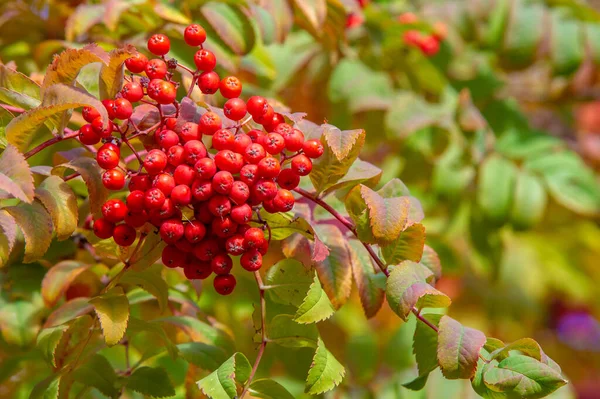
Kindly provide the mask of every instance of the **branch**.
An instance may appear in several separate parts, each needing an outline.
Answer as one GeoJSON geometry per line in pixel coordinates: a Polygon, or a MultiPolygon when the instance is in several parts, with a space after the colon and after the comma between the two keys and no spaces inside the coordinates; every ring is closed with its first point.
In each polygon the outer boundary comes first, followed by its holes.
{"type": "Polygon", "coordinates": [[[268,342],[266,331],[266,312],[265,289],[259,271],[257,271],[254,273],[259,289],[260,300],[261,310],[261,343],[258,352],[257,357],[252,368],[249,378],[244,387],[242,392],[239,397],[239,399],[243,399],[248,390],[257,370],[264,353],[266,346],[268,342]]]}
{"type": "Polygon", "coordinates": [[[65,129],[66,134],[62,137],[56,136],[42,143],[33,149],[24,154],[26,160],[27,159],[48,147],[59,142],[72,138],[77,137],[79,133],[78,131],[73,131],[70,129],[65,129]]]}
{"type": "Polygon", "coordinates": [[[1,107],[10,112],[17,113],[22,113],[26,112],[26,110],[22,108],[12,106],[4,104],[0,104],[0,108],[1,107]]]}

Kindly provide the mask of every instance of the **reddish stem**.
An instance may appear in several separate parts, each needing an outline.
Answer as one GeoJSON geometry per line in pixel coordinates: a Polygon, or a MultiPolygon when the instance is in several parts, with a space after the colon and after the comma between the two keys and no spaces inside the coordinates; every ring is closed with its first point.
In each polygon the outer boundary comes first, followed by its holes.
{"type": "Polygon", "coordinates": [[[12,106],[4,104],[0,104],[0,108],[1,107],[10,112],[19,113],[24,113],[26,110],[22,108],[12,106]]]}
{"type": "Polygon", "coordinates": [[[72,138],[77,137],[79,132],[77,131],[73,131],[69,129],[65,129],[66,134],[62,137],[57,136],[50,139],[42,143],[33,149],[24,154],[26,160],[27,159],[48,147],[59,142],[72,138]]]}

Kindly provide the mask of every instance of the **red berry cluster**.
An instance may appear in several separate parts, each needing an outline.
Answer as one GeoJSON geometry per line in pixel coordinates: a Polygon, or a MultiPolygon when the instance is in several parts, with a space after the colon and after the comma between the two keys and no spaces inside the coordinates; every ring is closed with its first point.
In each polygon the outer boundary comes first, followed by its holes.
{"type": "MultiPolygon", "coordinates": [[[[429,32],[424,32],[414,29],[409,30],[404,33],[403,40],[408,46],[417,47],[427,56],[432,56],[438,53],[440,48],[440,44],[445,38],[447,34],[447,26],[441,22],[435,22],[429,32]]],[[[419,18],[413,13],[407,12],[398,16],[398,21],[404,25],[415,25],[419,23],[419,18]]]]}
{"type": "MultiPolygon", "coordinates": [[[[138,172],[125,171],[118,165],[121,157],[119,143],[128,141],[127,136],[112,120],[104,130],[98,112],[92,108],[85,108],[82,115],[89,123],[80,129],[80,140],[85,144],[96,144],[103,138],[104,143],[97,152],[97,162],[105,171],[101,179],[106,188],[116,191],[124,188],[127,177],[129,193],[125,201],[110,198],[102,207],[103,217],[94,221],[93,230],[97,236],[104,239],[112,237],[119,246],[131,246],[138,232],[147,222],[156,227],[161,238],[167,244],[162,253],[162,262],[169,268],[182,267],[187,279],[204,279],[215,272],[214,287],[223,296],[231,293],[237,281],[230,273],[233,265],[232,256],[241,256],[240,265],[249,272],[258,270],[269,245],[257,212],[262,208],[271,213],[290,211],[294,205],[294,197],[291,192],[312,169],[312,158],[319,158],[324,150],[320,140],[305,140],[303,132],[284,122],[284,117],[275,111],[265,98],[257,96],[250,97],[247,102],[241,99],[242,85],[236,76],[220,77],[214,70],[216,63],[215,54],[201,47],[207,34],[198,24],[185,28],[184,39],[189,46],[201,46],[193,58],[197,69],[190,72],[201,91],[206,94],[220,93],[226,100],[223,109],[224,115],[235,124],[224,128],[219,114],[209,111],[203,114],[198,123],[182,120],[178,114],[164,115],[154,133],[154,143],[149,147],[138,172]],[[251,120],[260,129],[247,130],[251,120]],[[211,136],[209,149],[202,141],[211,136]],[[120,133],[121,140],[111,137],[113,132],[120,133]],[[250,222],[262,227],[251,227],[250,222]]],[[[148,40],[148,51],[160,57],[149,60],[140,53],[126,60],[125,66],[132,73],[117,99],[103,101],[111,120],[120,119],[131,124],[132,103],[143,101],[158,106],[172,104],[179,110],[176,95],[177,85],[168,69],[177,68],[176,61],[164,58],[171,48],[168,37],[157,33],[148,40]],[[133,74],[142,74],[147,77],[138,80],[133,74]]]]}

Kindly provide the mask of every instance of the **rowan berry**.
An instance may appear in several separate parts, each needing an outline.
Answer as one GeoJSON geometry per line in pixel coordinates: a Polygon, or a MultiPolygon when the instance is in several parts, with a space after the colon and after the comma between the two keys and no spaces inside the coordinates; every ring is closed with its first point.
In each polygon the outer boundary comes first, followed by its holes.
{"type": "Polygon", "coordinates": [[[266,157],[259,161],[258,165],[258,172],[260,177],[269,178],[273,179],[279,175],[280,171],[280,162],[276,158],[270,157],[266,157]]]}
{"type": "Polygon", "coordinates": [[[240,172],[240,171],[244,165],[244,160],[242,155],[234,152],[230,150],[223,150],[218,152],[215,156],[214,160],[217,167],[219,169],[222,171],[226,171],[234,174],[240,172]]]}
{"type": "Polygon", "coordinates": [[[311,172],[312,168],[312,163],[310,159],[303,154],[299,154],[292,158],[291,165],[291,169],[297,174],[301,176],[306,176],[311,172]]]}
{"type": "Polygon", "coordinates": [[[163,130],[155,134],[156,141],[160,146],[162,148],[167,150],[172,147],[179,143],[179,136],[174,131],[170,130],[163,130]]]}
{"type": "Polygon", "coordinates": [[[234,204],[240,205],[246,202],[250,195],[249,188],[244,182],[240,181],[234,181],[232,188],[229,194],[229,197],[234,204]]]}
{"type": "Polygon", "coordinates": [[[181,130],[179,135],[184,143],[194,140],[201,140],[201,135],[198,124],[191,122],[187,122],[182,125],[181,130]]]}
{"type": "Polygon", "coordinates": [[[236,97],[230,99],[224,104],[223,109],[225,116],[230,119],[234,121],[238,121],[244,118],[247,112],[246,103],[241,99],[236,97]]]}
{"type": "Polygon", "coordinates": [[[123,221],[128,211],[128,209],[124,202],[118,199],[110,199],[104,203],[101,209],[102,214],[104,218],[108,221],[113,223],[117,223],[123,221]]]}
{"type": "Polygon", "coordinates": [[[201,49],[195,53],[194,58],[194,62],[198,70],[205,71],[211,71],[215,68],[216,64],[216,59],[215,55],[211,52],[205,49],[201,49]]]}
{"type": "Polygon", "coordinates": [[[319,140],[315,139],[312,139],[305,141],[302,148],[305,155],[310,158],[319,158],[324,153],[324,149],[323,145],[319,140]]]}
{"type": "Polygon", "coordinates": [[[214,176],[217,171],[216,165],[212,159],[208,158],[200,158],[194,165],[194,169],[198,178],[204,180],[210,179],[214,176]]]}
{"type": "Polygon", "coordinates": [[[231,270],[233,266],[233,262],[230,256],[223,254],[217,254],[211,261],[211,268],[213,272],[218,275],[224,275],[228,274],[231,270]]]}
{"type": "Polygon", "coordinates": [[[190,165],[194,165],[199,160],[207,156],[207,152],[206,148],[202,142],[198,140],[190,140],[184,144],[185,156],[185,162],[190,165]]]}
{"type": "Polygon", "coordinates": [[[199,24],[193,24],[186,27],[184,31],[184,39],[187,44],[191,46],[199,46],[203,44],[206,39],[206,32],[199,24]]]}
{"type": "Polygon", "coordinates": [[[91,124],[85,124],[80,128],[78,137],[81,143],[87,145],[94,145],[100,142],[101,136],[96,133],[93,128],[91,124]]]}
{"type": "Polygon", "coordinates": [[[191,190],[189,186],[184,184],[180,184],[175,187],[171,193],[170,197],[174,204],[180,206],[185,206],[191,203],[192,197],[191,190]]]}
{"type": "Polygon", "coordinates": [[[227,274],[229,275],[220,275],[216,276],[213,282],[214,287],[216,292],[222,295],[228,295],[232,293],[236,285],[236,280],[233,275],[227,274]]]}
{"type": "Polygon", "coordinates": [[[235,223],[242,224],[247,223],[251,220],[252,216],[252,208],[246,203],[236,206],[231,209],[230,216],[235,223]]]}
{"type": "Polygon", "coordinates": [[[234,137],[234,141],[231,150],[239,154],[244,154],[245,151],[248,146],[252,144],[252,140],[248,135],[241,133],[240,134],[236,134],[234,137]]]}
{"type": "Polygon", "coordinates": [[[212,196],[208,202],[208,209],[214,216],[223,217],[227,215],[231,212],[231,203],[227,196],[220,195],[212,196]]]}
{"type": "Polygon", "coordinates": [[[242,91],[242,85],[240,81],[237,77],[233,76],[228,76],[221,80],[219,85],[219,89],[221,93],[224,97],[229,99],[239,97],[242,91]]]}
{"type": "Polygon", "coordinates": [[[247,104],[247,110],[253,117],[257,116],[258,117],[262,116],[266,111],[268,105],[267,100],[263,97],[257,96],[253,96],[248,99],[247,104]]]}
{"type": "Polygon", "coordinates": [[[217,218],[213,219],[211,226],[212,232],[219,237],[224,238],[229,237],[235,234],[237,230],[238,225],[232,219],[228,217],[221,218],[217,218]]]}
{"type": "Polygon", "coordinates": [[[146,209],[153,210],[157,210],[162,207],[166,200],[165,194],[161,190],[157,188],[151,188],[145,192],[145,196],[144,200],[146,209]]]}
{"type": "Polygon", "coordinates": [[[215,72],[211,70],[212,71],[207,71],[200,74],[198,80],[198,85],[202,93],[207,94],[214,94],[219,89],[220,79],[219,75],[215,72]]]}
{"type": "Polygon", "coordinates": [[[159,80],[164,79],[168,71],[167,65],[163,60],[159,59],[153,59],[147,62],[145,69],[145,72],[148,77],[153,80],[159,80]]]}
{"type": "Polygon", "coordinates": [[[193,251],[194,245],[188,241],[185,237],[183,237],[175,243],[176,248],[185,253],[190,253],[193,251]]]}
{"type": "Polygon", "coordinates": [[[179,217],[181,220],[181,213],[176,207],[173,200],[170,198],[165,198],[165,200],[160,208],[156,210],[157,213],[160,218],[165,219],[173,217],[179,217]]]}
{"type": "Polygon", "coordinates": [[[128,208],[131,212],[140,212],[144,210],[145,204],[144,202],[145,194],[142,190],[134,190],[129,193],[126,199],[126,203],[128,208]]]}
{"type": "Polygon", "coordinates": [[[253,143],[247,147],[244,152],[244,159],[248,162],[252,164],[256,164],[260,161],[266,156],[266,152],[263,146],[257,143],[253,143]]]}
{"type": "Polygon", "coordinates": [[[85,120],[89,123],[93,122],[95,119],[101,116],[100,113],[93,107],[87,106],[82,108],[82,115],[84,119],[85,120]]]}
{"type": "Polygon", "coordinates": [[[286,144],[284,138],[280,134],[272,132],[267,134],[263,141],[263,145],[266,151],[273,155],[281,153],[285,148],[286,144]]]}
{"type": "Polygon", "coordinates": [[[200,119],[199,124],[199,129],[202,134],[211,135],[211,136],[222,127],[222,123],[220,117],[215,113],[210,111],[203,114],[200,119]]]}
{"type": "Polygon", "coordinates": [[[285,122],[285,118],[279,113],[274,113],[272,117],[268,118],[264,116],[261,123],[267,132],[273,132],[279,124],[280,124],[285,122]]]}
{"type": "Polygon", "coordinates": [[[114,129],[114,125],[113,125],[112,121],[109,120],[105,129],[104,126],[104,122],[101,117],[97,117],[92,123],[91,126],[94,131],[98,135],[102,138],[110,137],[114,129]]]}
{"type": "Polygon", "coordinates": [[[233,149],[232,148],[234,141],[234,135],[231,131],[224,129],[220,129],[213,134],[212,141],[212,147],[217,150],[233,149]]]}
{"type": "Polygon", "coordinates": [[[240,180],[245,183],[250,187],[253,186],[258,179],[258,165],[248,164],[244,165],[240,171],[240,180]]]}
{"type": "Polygon", "coordinates": [[[164,170],[167,164],[167,155],[163,151],[159,150],[151,150],[147,155],[143,162],[143,166],[147,172],[151,175],[155,175],[159,173],[164,170]]]}
{"type": "Polygon", "coordinates": [[[185,224],[184,230],[184,235],[187,240],[191,243],[195,244],[201,241],[205,237],[206,233],[206,228],[204,224],[199,221],[195,220],[185,224]]]}
{"type": "Polygon", "coordinates": [[[191,186],[196,177],[196,172],[194,168],[185,164],[183,164],[176,167],[173,176],[176,184],[181,184],[191,186]]]}
{"type": "Polygon", "coordinates": [[[116,244],[123,247],[131,246],[136,238],[136,230],[132,227],[126,224],[121,224],[114,227],[113,238],[116,244]]]}
{"type": "Polygon", "coordinates": [[[141,53],[137,53],[125,61],[125,65],[128,70],[133,73],[141,73],[145,71],[146,64],[148,63],[147,57],[141,53]]]}
{"type": "Polygon", "coordinates": [[[177,145],[170,147],[167,151],[167,159],[169,164],[173,166],[177,166],[183,163],[187,155],[185,150],[183,146],[179,145],[177,145]]]}
{"type": "Polygon", "coordinates": [[[202,261],[209,262],[215,256],[220,252],[219,244],[218,244],[217,240],[211,238],[209,239],[205,239],[198,244],[194,248],[193,253],[195,257],[202,261]]]}
{"type": "Polygon", "coordinates": [[[168,245],[163,249],[161,258],[164,265],[170,268],[182,267],[185,261],[187,255],[183,252],[179,250],[176,246],[172,245],[168,245]]]}
{"type": "Polygon", "coordinates": [[[247,249],[254,248],[260,246],[265,239],[263,230],[255,227],[252,227],[245,231],[244,236],[244,245],[247,249]]]}
{"type": "Polygon", "coordinates": [[[122,96],[126,99],[131,102],[139,102],[144,96],[143,86],[139,83],[134,81],[132,82],[127,82],[121,91],[122,96]]]}
{"type": "Polygon", "coordinates": [[[277,195],[273,198],[272,202],[275,209],[279,212],[287,212],[293,209],[295,201],[293,194],[289,191],[285,189],[280,189],[277,193],[277,195]]]}
{"type": "Polygon", "coordinates": [[[262,265],[262,256],[260,252],[256,249],[250,249],[241,256],[240,261],[241,266],[246,270],[253,272],[259,270],[262,265]]]}
{"type": "Polygon", "coordinates": [[[104,218],[99,218],[94,221],[93,225],[93,229],[94,233],[98,238],[105,239],[112,237],[114,229],[114,223],[109,221],[104,218]]]}
{"type": "Polygon", "coordinates": [[[184,274],[189,280],[200,279],[202,280],[208,278],[212,274],[212,270],[209,263],[199,262],[189,255],[186,255],[186,263],[183,267],[184,271],[184,274]]]}
{"type": "Polygon", "coordinates": [[[144,210],[140,211],[142,212],[135,212],[129,211],[125,217],[124,221],[128,225],[134,228],[138,228],[143,226],[148,220],[149,218],[148,213],[144,210]]]}
{"type": "Polygon", "coordinates": [[[130,180],[128,187],[130,191],[140,190],[144,192],[148,190],[152,187],[152,181],[149,175],[145,174],[139,174],[132,177],[130,180]]]}
{"type": "Polygon", "coordinates": [[[212,197],[214,193],[213,187],[214,183],[208,180],[195,180],[191,188],[192,195],[195,200],[200,201],[205,201],[212,197]]]}
{"type": "Polygon", "coordinates": [[[162,34],[154,34],[149,38],[147,46],[149,51],[154,54],[159,56],[164,55],[168,53],[170,49],[170,42],[167,36],[162,34]]]}

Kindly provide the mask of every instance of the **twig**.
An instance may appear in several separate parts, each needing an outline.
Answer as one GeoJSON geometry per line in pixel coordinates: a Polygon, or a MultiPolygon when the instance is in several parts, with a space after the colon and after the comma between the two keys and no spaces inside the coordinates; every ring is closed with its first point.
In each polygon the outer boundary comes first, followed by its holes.
{"type": "Polygon", "coordinates": [[[16,113],[24,113],[26,110],[22,108],[12,106],[4,104],[0,104],[0,108],[1,107],[8,111],[16,113]]]}
{"type": "Polygon", "coordinates": [[[242,399],[247,392],[251,384],[259,365],[264,353],[268,340],[266,332],[266,310],[265,291],[264,286],[260,274],[257,270],[254,274],[259,290],[261,310],[261,342],[256,359],[254,363],[249,377],[238,399],[242,399]]]}
{"type": "Polygon", "coordinates": [[[42,143],[36,147],[24,154],[26,160],[27,159],[48,147],[59,142],[72,138],[77,137],[79,133],[78,131],[73,131],[70,129],[65,129],[66,134],[62,137],[56,136],[42,143]]]}

